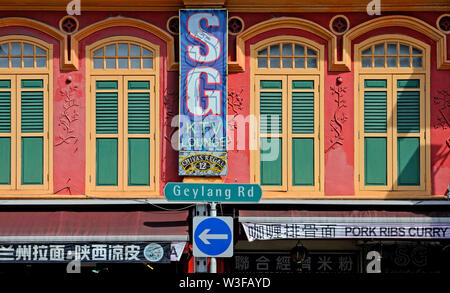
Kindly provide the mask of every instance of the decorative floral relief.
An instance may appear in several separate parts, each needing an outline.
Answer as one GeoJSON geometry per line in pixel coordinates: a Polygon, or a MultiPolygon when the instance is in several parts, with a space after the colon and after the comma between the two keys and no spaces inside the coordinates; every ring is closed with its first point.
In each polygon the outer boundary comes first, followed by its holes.
{"type": "Polygon", "coordinates": [[[60,113],[58,126],[62,129],[61,133],[56,140],[55,147],[63,144],[74,144],[74,154],[78,149],[78,135],[75,131],[73,124],[79,119],[79,105],[75,96],[75,92],[79,90],[77,86],[68,86],[68,87],[59,91],[60,95],[64,98],[63,108],[64,110],[60,113]]]}
{"type": "MultiPolygon", "coordinates": [[[[439,90],[438,95],[434,97],[434,102],[435,104],[440,106],[439,109],[439,114],[434,124],[434,128],[438,128],[442,127],[443,130],[450,128],[450,92],[447,90],[439,90]]],[[[446,139],[446,144],[449,149],[450,147],[450,137],[446,139]]]]}
{"type": "Polygon", "coordinates": [[[339,86],[331,86],[332,95],[335,96],[334,102],[336,103],[336,107],[334,111],[333,117],[330,122],[331,130],[334,134],[332,138],[330,139],[331,145],[326,149],[325,153],[330,152],[328,151],[335,149],[339,145],[343,145],[344,140],[343,131],[343,125],[348,119],[348,117],[344,110],[346,107],[346,103],[343,97],[346,92],[346,87],[338,85],[339,86]]]}
{"type": "MultiPolygon", "coordinates": [[[[231,110],[233,113],[233,117],[237,117],[235,116],[239,115],[239,112],[243,110],[243,105],[244,97],[241,96],[244,90],[245,89],[241,89],[239,92],[235,90],[230,90],[228,93],[228,105],[231,110]]],[[[234,118],[231,122],[230,120],[230,125],[234,125],[235,129],[237,127],[234,123],[234,118]]]]}

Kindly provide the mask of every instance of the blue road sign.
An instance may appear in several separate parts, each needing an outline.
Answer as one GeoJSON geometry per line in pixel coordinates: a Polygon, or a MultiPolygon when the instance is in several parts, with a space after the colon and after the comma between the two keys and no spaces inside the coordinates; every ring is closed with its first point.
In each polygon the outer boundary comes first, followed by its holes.
{"type": "Polygon", "coordinates": [[[194,217],[193,226],[193,253],[195,257],[233,257],[233,221],[232,217],[194,217]]]}

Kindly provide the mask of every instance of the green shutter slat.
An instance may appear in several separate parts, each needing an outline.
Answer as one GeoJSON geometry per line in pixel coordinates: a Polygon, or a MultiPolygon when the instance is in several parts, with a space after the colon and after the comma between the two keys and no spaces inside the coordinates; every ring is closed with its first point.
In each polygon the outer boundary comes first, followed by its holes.
{"type": "MultiPolygon", "coordinates": [[[[44,130],[44,95],[42,91],[21,91],[21,129],[23,133],[42,133],[44,130]]],[[[22,80],[22,83],[28,81],[26,80],[22,80]]],[[[38,81],[32,80],[33,83],[38,81]]]]}
{"type": "Polygon", "coordinates": [[[263,89],[282,89],[282,81],[280,80],[261,80],[260,83],[260,88],[263,89]]]}
{"type": "Polygon", "coordinates": [[[260,164],[260,177],[261,185],[282,186],[282,140],[279,138],[262,138],[261,141],[260,164]]]}
{"type": "Polygon", "coordinates": [[[364,87],[367,88],[387,88],[387,80],[373,80],[367,79],[365,80],[364,81],[364,87]]]}
{"type": "Polygon", "coordinates": [[[11,87],[11,80],[0,80],[0,88],[3,89],[10,89],[11,87]]]}
{"type": "Polygon", "coordinates": [[[296,80],[292,81],[292,89],[296,90],[297,89],[314,89],[314,81],[310,80],[296,80]]]}
{"type": "Polygon", "coordinates": [[[380,186],[387,186],[387,139],[385,138],[375,137],[377,138],[372,137],[368,138],[366,137],[364,141],[364,173],[365,185],[369,186],[373,185],[380,186]]]}
{"type": "Polygon", "coordinates": [[[282,92],[260,92],[260,133],[282,133],[282,92]]]}
{"type": "Polygon", "coordinates": [[[292,92],[292,133],[297,134],[305,134],[314,133],[314,92],[292,92]]]}
{"type": "Polygon", "coordinates": [[[387,92],[381,92],[364,91],[364,131],[367,133],[386,133],[387,129],[387,92]]]}
{"type": "Polygon", "coordinates": [[[96,186],[117,186],[118,180],[118,142],[116,138],[97,138],[96,143],[96,186]]]}
{"type": "Polygon", "coordinates": [[[7,137],[0,137],[0,163],[1,161],[0,170],[0,185],[10,185],[11,183],[11,138],[7,137]]]}
{"type": "Polygon", "coordinates": [[[22,185],[43,185],[43,137],[22,137],[21,156],[21,181],[22,185]]]}
{"type": "Polygon", "coordinates": [[[11,131],[11,93],[9,92],[0,92],[0,133],[10,133],[11,131]]]}
{"type": "Polygon", "coordinates": [[[128,81],[128,89],[131,90],[146,90],[150,89],[150,82],[148,81],[128,81]]]}
{"type": "Polygon", "coordinates": [[[404,80],[397,80],[397,88],[420,88],[420,80],[418,79],[408,79],[404,80]]]}
{"type": "Polygon", "coordinates": [[[397,165],[398,179],[397,181],[399,186],[415,186],[420,185],[420,149],[419,138],[413,137],[399,137],[397,141],[397,165]]]}
{"type": "Polygon", "coordinates": [[[129,138],[128,141],[128,186],[150,186],[150,150],[149,139],[145,138],[129,138]]]}
{"type": "Polygon", "coordinates": [[[293,185],[298,186],[314,186],[314,138],[294,138],[292,141],[292,156],[293,172],[292,179],[293,185]]]}
{"type": "Polygon", "coordinates": [[[128,132],[134,134],[138,133],[143,134],[150,132],[150,94],[143,92],[141,93],[128,93],[128,132]]]}
{"type": "Polygon", "coordinates": [[[397,133],[420,133],[420,91],[408,91],[406,92],[397,92],[397,133]]]}
{"type": "Polygon", "coordinates": [[[96,97],[96,132],[102,134],[108,133],[110,134],[114,134],[118,132],[118,92],[97,92],[96,97]]]}
{"type": "Polygon", "coordinates": [[[22,80],[21,81],[21,88],[23,89],[38,88],[43,88],[44,84],[44,81],[41,79],[36,80],[32,79],[24,79],[22,80]]]}
{"type": "Polygon", "coordinates": [[[107,80],[109,81],[96,81],[96,89],[99,90],[114,90],[118,89],[118,81],[111,81],[107,80]]]}

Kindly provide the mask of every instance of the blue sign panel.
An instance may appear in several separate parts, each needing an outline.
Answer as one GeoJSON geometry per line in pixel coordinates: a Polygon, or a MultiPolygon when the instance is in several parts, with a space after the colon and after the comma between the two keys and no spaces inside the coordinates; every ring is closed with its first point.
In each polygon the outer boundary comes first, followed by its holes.
{"type": "Polygon", "coordinates": [[[193,236],[194,247],[193,251],[195,257],[232,257],[233,253],[233,236],[232,232],[233,226],[233,221],[232,217],[194,217],[193,228],[194,229],[193,236]]]}
{"type": "Polygon", "coordinates": [[[186,176],[213,176],[226,175],[227,169],[227,78],[227,10],[218,9],[214,10],[180,10],[180,56],[179,60],[180,66],[180,95],[179,112],[180,116],[179,143],[179,174],[186,176]]]}

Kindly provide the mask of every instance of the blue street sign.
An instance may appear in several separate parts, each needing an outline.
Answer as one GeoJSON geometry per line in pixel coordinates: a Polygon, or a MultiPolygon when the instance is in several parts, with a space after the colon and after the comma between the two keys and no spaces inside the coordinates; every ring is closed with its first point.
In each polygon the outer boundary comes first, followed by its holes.
{"type": "Polygon", "coordinates": [[[193,224],[193,253],[195,257],[233,257],[233,217],[194,217],[193,224]]]}

